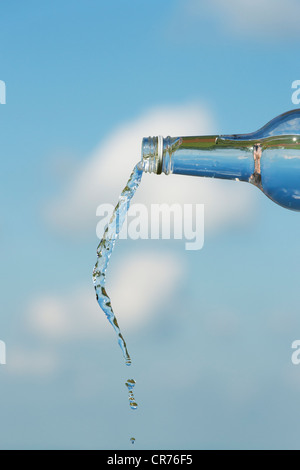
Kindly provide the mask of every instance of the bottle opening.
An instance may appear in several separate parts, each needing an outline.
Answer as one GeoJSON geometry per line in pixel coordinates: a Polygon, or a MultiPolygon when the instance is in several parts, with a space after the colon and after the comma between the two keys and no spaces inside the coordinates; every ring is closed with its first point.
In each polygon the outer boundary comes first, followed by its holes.
{"type": "Polygon", "coordinates": [[[162,174],[163,150],[163,136],[156,136],[154,137],[143,138],[142,145],[142,154],[143,170],[148,173],[162,174]]]}

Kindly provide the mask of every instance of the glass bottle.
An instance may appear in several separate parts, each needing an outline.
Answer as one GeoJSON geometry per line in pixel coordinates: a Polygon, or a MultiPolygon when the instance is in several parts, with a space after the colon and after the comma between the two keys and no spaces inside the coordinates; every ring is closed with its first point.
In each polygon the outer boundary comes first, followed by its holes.
{"type": "Polygon", "coordinates": [[[252,183],[272,200],[283,207],[300,212],[300,109],[296,109],[276,117],[256,132],[247,134],[217,135],[182,137],[154,137],[144,138],[142,144],[142,164],[145,172],[160,174],[177,174],[227,179],[252,183]]]}

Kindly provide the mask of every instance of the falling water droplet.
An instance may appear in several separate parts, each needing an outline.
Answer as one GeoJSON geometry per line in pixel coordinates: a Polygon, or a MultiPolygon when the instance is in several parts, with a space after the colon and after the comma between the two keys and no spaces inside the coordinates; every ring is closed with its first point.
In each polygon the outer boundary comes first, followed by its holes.
{"type": "Polygon", "coordinates": [[[134,410],[137,408],[138,404],[136,403],[133,391],[134,386],[135,388],[136,381],[133,379],[128,379],[126,383],[125,384],[128,390],[128,396],[130,408],[134,410]]]}

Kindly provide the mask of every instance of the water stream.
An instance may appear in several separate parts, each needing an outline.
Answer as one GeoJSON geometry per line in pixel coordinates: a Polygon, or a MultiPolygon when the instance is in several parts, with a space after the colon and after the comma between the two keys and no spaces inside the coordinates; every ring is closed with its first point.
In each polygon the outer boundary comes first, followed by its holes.
{"type": "MultiPolygon", "coordinates": [[[[93,272],[93,281],[96,293],[96,298],[100,307],[104,312],[108,320],[114,329],[127,366],[130,366],[132,362],[127,347],[125,340],[122,334],[116,317],[113,310],[110,297],[107,293],[105,285],[106,283],[106,274],[110,258],[114,248],[116,240],[122,228],[133,197],[140,184],[143,172],[140,162],[134,168],[127,183],[120,196],[111,218],[106,228],[102,239],[97,248],[97,260],[93,272]]],[[[138,405],[135,400],[133,389],[136,383],[134,379],[128,379],[125,384],[128,390],[130,409],[136,409],[138,405]]],[[[131,438],[131,442],[135,443],[135,438],[131,438]]]]}

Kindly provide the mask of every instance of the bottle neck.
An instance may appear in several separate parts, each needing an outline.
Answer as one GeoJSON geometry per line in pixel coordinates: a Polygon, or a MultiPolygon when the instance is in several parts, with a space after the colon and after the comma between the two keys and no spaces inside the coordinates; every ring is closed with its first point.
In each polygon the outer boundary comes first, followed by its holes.
{"type": "Polygon", "coordinates": [[[253,140],[245,140],[236,135],[230,136],[213,136],[177,137],[154,137],[144,138],[142,144],[142,157],[143,167],[145,172],[154,173],[177,174],[210,177],[212,178],[233,179],[244,181],[249,181],[255,170],[255,162],[254,153],[257,146],[253,140]]]}

